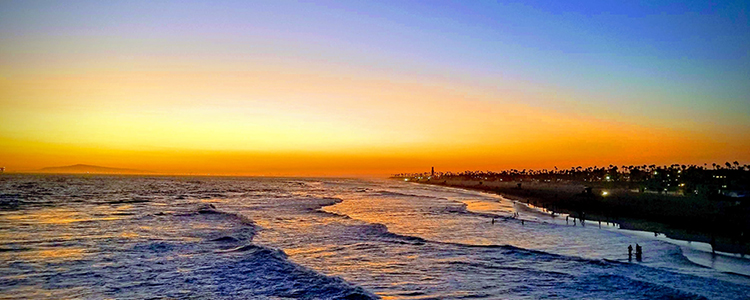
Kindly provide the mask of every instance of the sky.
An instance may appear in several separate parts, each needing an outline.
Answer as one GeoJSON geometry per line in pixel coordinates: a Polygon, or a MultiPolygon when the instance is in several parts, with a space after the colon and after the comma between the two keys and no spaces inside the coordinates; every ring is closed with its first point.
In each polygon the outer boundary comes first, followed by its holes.
{"type": "Polygon", "coordinates": [[[381,176],[402,172],[486,170],[644,164],[698,164],[731,161],[750,163],[750,3],[741,1],[276,1],[0,1],[0,165],[11,171],[33,171],[44,167],[87,164],[169,173],[280,176],[381,176]]]}

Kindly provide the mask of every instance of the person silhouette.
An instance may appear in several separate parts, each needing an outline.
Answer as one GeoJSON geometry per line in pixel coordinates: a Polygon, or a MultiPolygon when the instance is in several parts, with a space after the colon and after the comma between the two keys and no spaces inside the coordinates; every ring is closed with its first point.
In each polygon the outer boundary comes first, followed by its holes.
{"type": "Polygon", "coordinates": [[[632,253],[633,249],[632,245],[629,245],[628,248],[628,256],[629,258],[627,259],[632,260],[632,253]]]}
{"type": "Polygon", "coordinates": [[[637,261],[641,261],[642,259],[642,247],[638,244],[636,244],[636,259],[637,261]]]}

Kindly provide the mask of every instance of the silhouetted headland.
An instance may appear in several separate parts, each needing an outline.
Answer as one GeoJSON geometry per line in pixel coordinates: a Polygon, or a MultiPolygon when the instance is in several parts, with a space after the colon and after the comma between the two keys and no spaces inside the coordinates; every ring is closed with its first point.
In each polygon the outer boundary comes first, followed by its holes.
{"type": "Polygon", "coordinates": [[[450,186],[497,193],[507,198],[542,207],[550,211],[569,214],[574,217],[588,220],[619,223],[623,229],[633,229],[665,234],[670,238],[710,243],[716,251],[749,254],[748,236],[750,232],[750,202],[747,193],[750,182],[750,166],[727,162],[723,165],[716,164],[700,166],[694,165],[676,165],[667,166],[645,165],[641,166],[577,167],[564,170],[507,170],[499,172],[468,171],[457,173],[430,172],[411,174],[395,174],[393,178],[414,182],[450,186]]]}
{"type": "Polygon", "coordinates": [[[150,174],[154,172],[133,169],[115,168],[91,165],[79,164],[74,165],[55,167],[48,167],[40,169],[39,172],[48,173],[58,173],[79,174],[83,174],[87,173],[92,174],[150,174]]]}

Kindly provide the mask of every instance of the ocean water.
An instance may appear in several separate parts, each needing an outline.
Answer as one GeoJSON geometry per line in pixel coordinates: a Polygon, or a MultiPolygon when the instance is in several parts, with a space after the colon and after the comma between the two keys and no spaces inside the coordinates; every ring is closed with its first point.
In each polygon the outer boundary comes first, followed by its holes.
{"type": "Polygon", "coordinates": [[[388,180],[260,178],[25,175],[3,174],[0,178],[0,299],[137,299],[160,298],[197,299],[560,299],[750,299],[750,264],[746,258],[710,254],[697,245],[679,243],[598,223],[576,224],[491,194],[388,180]],[[643,261],[627,260],[627,245],[642,244],[644,251],[643,261]]]}

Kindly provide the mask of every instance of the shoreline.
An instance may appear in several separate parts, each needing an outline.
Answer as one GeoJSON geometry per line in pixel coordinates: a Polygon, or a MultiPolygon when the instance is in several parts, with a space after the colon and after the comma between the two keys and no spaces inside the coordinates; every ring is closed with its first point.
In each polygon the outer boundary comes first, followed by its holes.
{"type": "MultiPolygon", "coordinates": [[[[590,227],[594,229],[616,232],[620,234],[671,244],[679,247],[681,256],[694,265],[711,269],[724,273],[750,278],[750,256],[745,256],[741,254],[719,251],[713,251],[710,243],[690,240],[682,240],[669,237],[663,233],[654,236],[653,232],[640,230],[621,228],[619,223],[603,223],[597,224],[597,220],[589,219],[582,228],[590,227]]],[[[494,198],[501,202],[506,201],[511,203],[515,210],[523,214],[518,216],[509,216],[491,211],[486,211],[481,207],[476,207],[480,210],[473,210],[472,205],[476,200],[457,200],[467,205],[468,210],[481,216],[519,220],[549,224],[555,224],[559,226],[576,226],[566,222],[567,214],[555,212],[553,217],[551,211],[516,199],[507,198],[496,193],[490,193],[484,190],[470,189],[459,187],[440,185],[456,192],[468,192],[482,194],[486,197],[494,198]]]]}
{"type": "MultiPolygon", "coordinates": [[[[652,238],[658,240],[665,240],[670,243],[681,246],[691,247],[693,250],[700,251],[707,253],[712,253],[711,246],[709,243],[693,240],[686,240],[674,238],[662,233],[651,237],[652,231],[648,231],[637,229],[627,228],[623,228],[620,223],[602,223],[598,225],[598,229],[617,230],[622,230],[628,232],[628,234],[637,235],[647,238],[652,238]],[[704,245],[706,247],[695,247],[693,243],[704,245]]],[[[503,196],[499,195],[505,199],[514,203],[514,205],[521,205],[542,214],[549,214],[551,212],[543,208],[539,207],[516,200],[510,199],[503,196]]],[[[735,258],[742,258],[750,260],[750,257],[745,257],[739,253],[733,253],[720,251],[716,250],[714,254],[735,258]]],[[[736,274],[750,277],[750,274],[738,273],[736,274]]],[[[566,214],[563,213],[559,215],[561,217],[566,214]]],[[[591,219],[595,222],[600,220],[595,220],[591,219]]],[[[700,264],[695,262],[693,263],[700,264]]]]}
{"type": "MultiPolygon", "coordinates": [[[[672,240],[696,242],[701,242],[710,245],[713,251],[743,256],[750,253],[750,245],[744,241],[738,241],[726,235],[716,233],[720,228],[716,226],[703,226],[702,231],[700,224],[710,221],[711,216],[704,215],[697,217],[688,214],[680,220],[673,215],[667,215],[661,220],[654,220],[654,211],[658,212],[658,208],[651,207],[647,200],[639,199],[638,195],[624,195],[629,191],[610,191],[612,198],[618,197],[638,204],[636,212],[648,212],[649,217],[638,218],[628,214],[616,212],[616,205],[609,205],[600,199],[581,198],[580,192],[585,186],[579,183],[544,183],[522,182],[521,189],[517,186],[520,182],[507,182],[455,179],[434,180],[430,179],[410,180],[415,183],[436,185],[490,193],[499,195],[509,200],[551,212],[567,214],[578,219],[596,222],[607,222],[620,224],[619,229],[631,230],[654,233],[655,236],[663,235],[672,240]],[[682,226],[690,223],[694,226],[682,226]]],[[[600,194],[602,189],[598,188],[595,194],[600,194]]],[[[653,198],[652,194],[640,198],[653,198]]]]}

